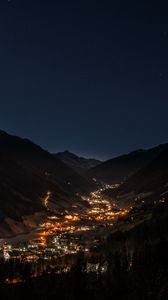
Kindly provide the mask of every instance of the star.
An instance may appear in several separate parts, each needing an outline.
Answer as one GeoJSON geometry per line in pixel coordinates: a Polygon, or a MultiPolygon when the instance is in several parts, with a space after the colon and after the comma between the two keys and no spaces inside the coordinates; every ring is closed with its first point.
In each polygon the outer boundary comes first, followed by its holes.
{"type": "Polygon", "coordinates": [[[160,72],[159,75],[159,79],[162,80],[164,79],[164,76],[162,72],[160,72]]]}

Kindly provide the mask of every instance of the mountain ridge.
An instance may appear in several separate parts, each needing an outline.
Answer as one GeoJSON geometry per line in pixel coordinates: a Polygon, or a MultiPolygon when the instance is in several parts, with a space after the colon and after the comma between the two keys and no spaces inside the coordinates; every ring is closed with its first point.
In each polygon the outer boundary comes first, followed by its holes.
{"type": "Polygon", "coordinates": [[[135,201],[141,202],[146,204],[151,201],[153,203],[158,200],[162,201],[162,198],[168,197],[168,149],[160,153],[158,157],[153,160],[146,166],[138,171],[130,177],[124,182],[115,190],[109,189],[104,192],[107,196],[113,197],[122,202],[125,201],[135,205],[135,201]]]}
{"type": "Polygon", "coordinates": [[[95,177],[98,180],[103,181],[106,183],[119,183],[125,180],[130,176],[137,172],[140,169],[144,167],[151,161],[157,157],[163,150],[168,149],[168,143],[165,143],[149,149],[141,149],[130,152],[130,153],[119,156],[106,161],[96,167],[89,170],[88,169],[87,175],[91,178],[95,177]]]}
{"type": "Polygon", "coordinates": [[[67,150],[65,150],[65,151],[54,154],[54,156],[58,158],[65,163],[70,167],[76,171],[81,174],[83,174],[88,170],[91,168],[96,166],[100,164],[102,162],[98,160],[93,158],[85,158],[77,155],[67,150]]]}

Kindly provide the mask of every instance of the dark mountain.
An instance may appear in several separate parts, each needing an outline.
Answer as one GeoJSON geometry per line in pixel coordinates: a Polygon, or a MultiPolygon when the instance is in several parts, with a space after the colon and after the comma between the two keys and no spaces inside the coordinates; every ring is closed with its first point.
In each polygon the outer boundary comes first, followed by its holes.
{"type": "Polygon", "coordinates": [[[127,178],[132,175],[145,166],[154,159],[163,151],[168,148],[168,142],[167,144],[163,144],[151,149],[147,150],[140,150],[134,151],[128,154],[117,157],[113,159],[111,159],[91,169],[87,172],[87,175],[91,177],[105,182],[106,183],[119,183],[123,181],[127,178]]]}
{"type": "Polygon", "coordinates": [[[110,189],[105,192],[107,194],[121,200],[126,201],[133,203],[135,201],[142,202],[146,202],[147,199],[153,201],[157,200],[161,200],[168,197],[168,150],[166,150],[162,152],[161,151],[160,155],[146,166],[130,177],[122,184],[120,185],[118,189],[114,190],[110,189]]]}
{"type": "Polygon", "coordinates": [[[86,171],[99,165],[100,163],[101,165],[101,161],[94,159],[88,159],[81,157],[78,156],[68,151],[63,151],[65,152],[60,152],[56,154],[55,153],[55,158],[56,157],[65,163],[73,169],[79,173],[83,173],[82,174],[86,171]]]}
{"type": "Polygon", "coordinates": [[[78,174],[61,161],[48,152],[44,150],[30,141],[29,140],[10,135],[0,130],[0,211],[1,225],[4,219],[9,218],[13,219],[19,222],[23,220],[23,216],[33,214],[40,211],[45,211],[44,200],[49,190],[51,193],[50,202],[54,208],[61,209],[70,208],[74,202],[81,206],[85,204],[78,195],[88,194],[94,188],[93,184],[78,174]]]}

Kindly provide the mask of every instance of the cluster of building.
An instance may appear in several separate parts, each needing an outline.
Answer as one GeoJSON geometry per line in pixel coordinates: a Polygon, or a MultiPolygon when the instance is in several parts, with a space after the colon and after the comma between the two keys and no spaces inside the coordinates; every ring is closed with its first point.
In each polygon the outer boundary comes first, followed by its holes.
{"type": "MultiPolygon", "coordinates": [[[[86,210],[79,213],[79,211],[65,211],[64,215],[56,215],[50,214],[45,222],[39,226],[38,230],[36,230],[34,235],[30,240],[22,241],[12,244],[8,242],[1,243],[0,250],[0,258],[4,260],[4,261],[15,260],[26,263],[37,263],[42,261],[47,263],[67,256],[74,255],[80,252],[86,253],[88,256],[91,248],[96,246],[100,241],[102,235],[104,234],[102,230],[106,230],[112,226],[114,221],[119,217],[128,214],[128,210],[124,209],[122,210],[118,208],[114,202],[111,202],[103,197],[101,193],[102,189],[90,194],[92,195],[88,198],[83,199],[88,201],[89,206],[86,210]]],[[[88,270],[96,271],[99,266],[92,265],[88,265],[88,270]]],[[[47,206],[50,193],[48,193],[45,199],[45,205],[47,206]]],[[[101,271],[102,272],[107,269],[105,265],[101,271]]]]}

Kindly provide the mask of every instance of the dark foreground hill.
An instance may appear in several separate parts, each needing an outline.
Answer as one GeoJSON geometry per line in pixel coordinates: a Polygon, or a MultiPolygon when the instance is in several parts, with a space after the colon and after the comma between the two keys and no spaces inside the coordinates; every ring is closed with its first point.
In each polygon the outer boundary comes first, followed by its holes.
{"type": "Polygon", "coordinates": [[[90,169],[87,173],[92,179],[93,177],[106,183],[119,183],[123,181],[135,173],[139,170],[144,167],[154,159],[159,156],[160,153],[166,149],[168,149],[168,144],[164,144],[148,150],[138,150],[125,155],[120,156],[102,163],[94,168],[90,169]]]}
{"type": "Polygon", "coordinates": [[[76,155],[75,154],[68,151],[63,151],[65,152],[60,152],[56,154],[55,153],[55,158],[56,157],[65,163],[73,169],[78,172],[82,174],[86,171],[94,167],[95,167],[101,163],[101,161],[94,159],[89,159],[82,157],[80,157],[76,155]]]}
{"type": "Polygon", "coordinates": [[[28,140],[13,136],[1,131],[0,134],[0,222],[0,237],[2,237],[4,231],[12,227],[15,230],[19,229],[20,224],[16,223],[23,221],[23,216],[45,211],[44,199],[49,191],[51,193],[50,202],[54,207],[59,209],[70,208],[74,202],[84,205],[84,203],[79,196],[88,193],[95,188],[92,183],[78,174],[61,161],[45,150],[28,140]],[[17,221],[12,223],[11,219],[17,221]],[[9,221],[4,224],[4,220],[9,221]]]}

